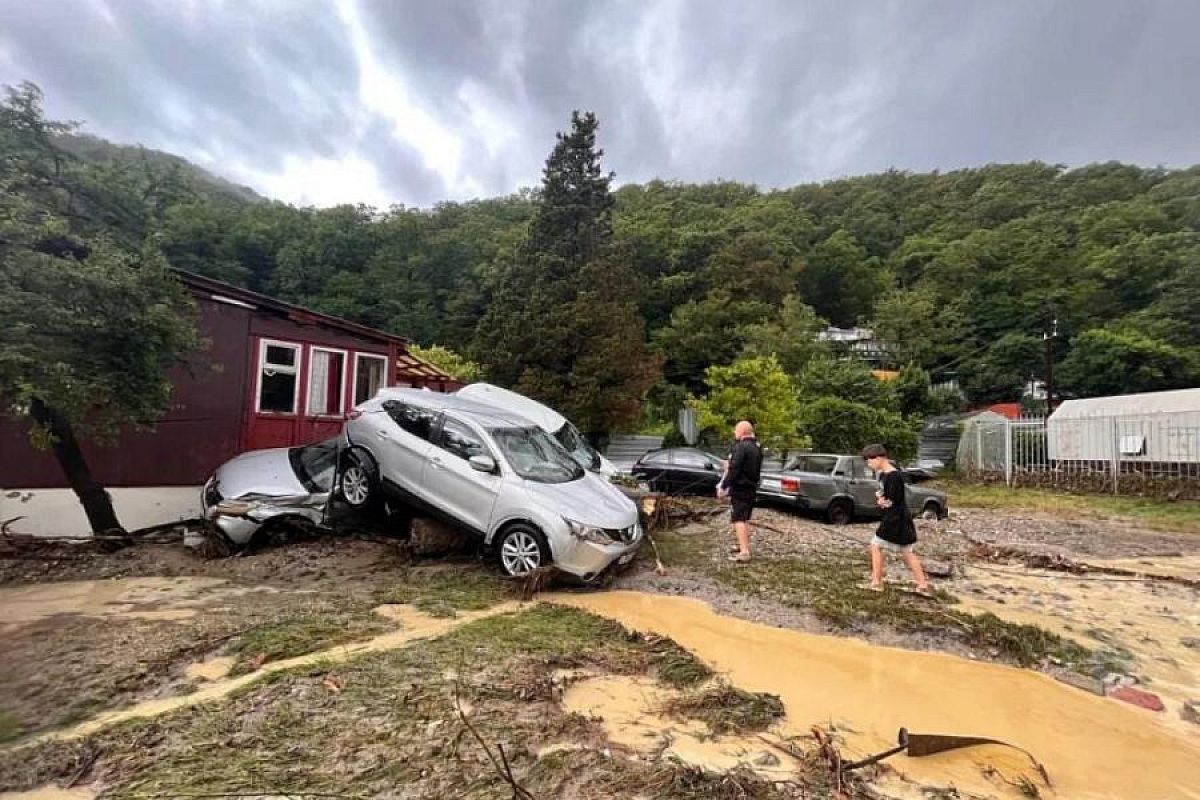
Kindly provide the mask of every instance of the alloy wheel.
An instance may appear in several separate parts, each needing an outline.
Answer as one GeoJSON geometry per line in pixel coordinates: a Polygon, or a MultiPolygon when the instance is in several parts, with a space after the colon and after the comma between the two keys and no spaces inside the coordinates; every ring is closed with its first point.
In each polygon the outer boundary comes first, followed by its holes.
{"type": "Polygon", "coordinates": [[[501,546],[501,559],[506,572],[513,576],[521,576],[529,573],[541,566],[541,551],[538,543],[530,533],[518,530],[507,536],[501,546]]]}
{"type": "Polygon", "coordinates": [[[360,466],[355,465],[347,468],[342,476],[342,492],[347,502],[354,506],[360,506],[366,503],[370,493],[370,481],[364,469],[360,466]]]}

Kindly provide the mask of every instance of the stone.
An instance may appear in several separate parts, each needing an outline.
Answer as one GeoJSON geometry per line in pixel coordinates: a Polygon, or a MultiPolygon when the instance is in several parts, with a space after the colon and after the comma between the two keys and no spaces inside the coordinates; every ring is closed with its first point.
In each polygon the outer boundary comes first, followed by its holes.
{"type": "Polygon", "coordinates": [[[1107,695],[1114,699],[1120,700],[1142,708],[1158,712],[1164,710],[1165,706],[1157,695],[1131,686],[1120,686],[1110,690],[1107,695]]]}
{"type": "Polygon", "coordinates": [[[935,560],[925,560],[922,564],[927,575],[931,577],[942,578],[949,578],[953,576],[953,565],[949,563],[935,560]]]}
{"type": "Polygon", "coordinates": [[[1180,641],[1183,646],[1193,649],[1200,649],[1200,638],[1188,637],[1180,639],[1180,641]]]}
{"type": "Polygon", "coordinates": [[[1180,711],[1180,715],[1183,720],[1195,724],[1200,725],[1200,701],[1185,701],[1180,711]]]}
{"type": "Polygon", "coordinates": [[[1061,682],[1099,696],[1104,696],[1106,687],[1103,681],[1095,677],[1088,676],[1073,672],[1056,673],[1054,677],[1061,682]]]}
{"type": "Polygon", "coordinates": [[[764,751],[753,760],[753,763],[758,766],[769,767],[779,766],[780,762],[779,758],[770,752],[764,751]]]}

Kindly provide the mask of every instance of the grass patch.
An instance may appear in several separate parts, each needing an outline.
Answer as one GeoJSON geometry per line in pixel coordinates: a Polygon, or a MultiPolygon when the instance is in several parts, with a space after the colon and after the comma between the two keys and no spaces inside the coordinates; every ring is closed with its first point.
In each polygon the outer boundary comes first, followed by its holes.
{"type": "Polygon", "coordinates": [[[460,611],[481,610],[501,602],[508,596],[511,584],[498,576],[477,568],[466,569],[410,570],[404,573],[398,585],[379,591],[376,595],[376,600],[381,603],[412,604],[424,612],[434,616],[453,617],[460,611]]]}
{"type": "Polygon", "coordinates": [[[713,734],[762,732],[784,715],[784,708],[779,696],[765,693],[750,693],[725,684],[707,690],[671,700],[664,705],[664,712],[679,717],[699,720],[705,723],[713,734]]]}
{"type": "Polygon", "coordinates": [[[315,609],[301,613],[292,614],[281,619],[252,628],[236,639],[231,648],[238,658],[230,673],[235,675],[251,671],[259,664],[306,654],[337,645],[366,638],[393,629],[393,625],[369,612],[315,609]]]}
{"type": "Polygon", "coordinates": [[[663,656],[658,666],[657,679],[662,683],[678,689],[685,689],[699,685],[710,679],[714,674],[709,667],[698,660],[690,653],[681,649],[676,653],[669,653],[663,656]]]}
{"type": "Polygon", "coordinates": [[[1080,495],[1034,488],[1010,488],[1006,486],[977,484],[954,480],[944,480],[936,484],[949,493],[951,506],[991,509],[1031,511],[1055,516],[1076,515],[1105,519],[1114,518],[1133,519],[1150,529],[1200,533],[1200,501],[1189,500],[1169,501],[1150,498],[1103,495],[1080,495]]]}

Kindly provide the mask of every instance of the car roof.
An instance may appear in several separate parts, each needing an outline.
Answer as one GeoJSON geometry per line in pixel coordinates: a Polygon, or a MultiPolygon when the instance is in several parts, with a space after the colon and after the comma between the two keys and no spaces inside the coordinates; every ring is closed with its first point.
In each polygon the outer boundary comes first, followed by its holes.
{"type": "Polygon", "coordinates": [[[396,400],[432,410],[453,412],[454,416],[466,416],[487,427],[529,427],[537,425],[532,420],[511,412],[455,395],[418,389],[395,387],[388,387],[380,390],[373,399],[380,402],[396,400]]]}
{"type": "Polygon", "coordinates": [[[454,393],[458,397],[516,414],[533,422],[551,434],[556,433],[568,421],[563,415],[549,407],[528,397],[501,387],[486,383],[478,382],[463,387],[454,393]]]}

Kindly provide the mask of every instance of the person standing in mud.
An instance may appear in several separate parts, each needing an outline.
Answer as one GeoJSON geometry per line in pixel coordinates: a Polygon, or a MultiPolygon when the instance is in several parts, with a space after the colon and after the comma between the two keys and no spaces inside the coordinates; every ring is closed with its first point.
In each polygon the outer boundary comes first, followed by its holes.
{"type": "Polygon", "coordinates": [[[731,561],[746,562],[751,559],[749,522],[755,503],[763,458],[762,451],[755,437],[753,426],[749,421],[743,420],[737,423],[734,430],[735,441],[726,470],[717,488],[718,497],[728,496],[731,501],[731,519],[737,544],[730,556],[731,561]]]}
{"type": "Polygon", "coordinates": [[[873,444],[864,449],[862,455],[867,467],[873,470],[880,477],[881,489],[876,492],[876,505],[883,510],[883,516],[878,528],[870,543],[871,567],[871,590],[883,592],[884,547],[900,552],[913,575],[918,593],[931,596],[932,591],[920,560],[912,550],[917,540],[915,527],[907,504],[905,485],[902,474],[889,459],[886,448],[881,444],[873,444]]]}

